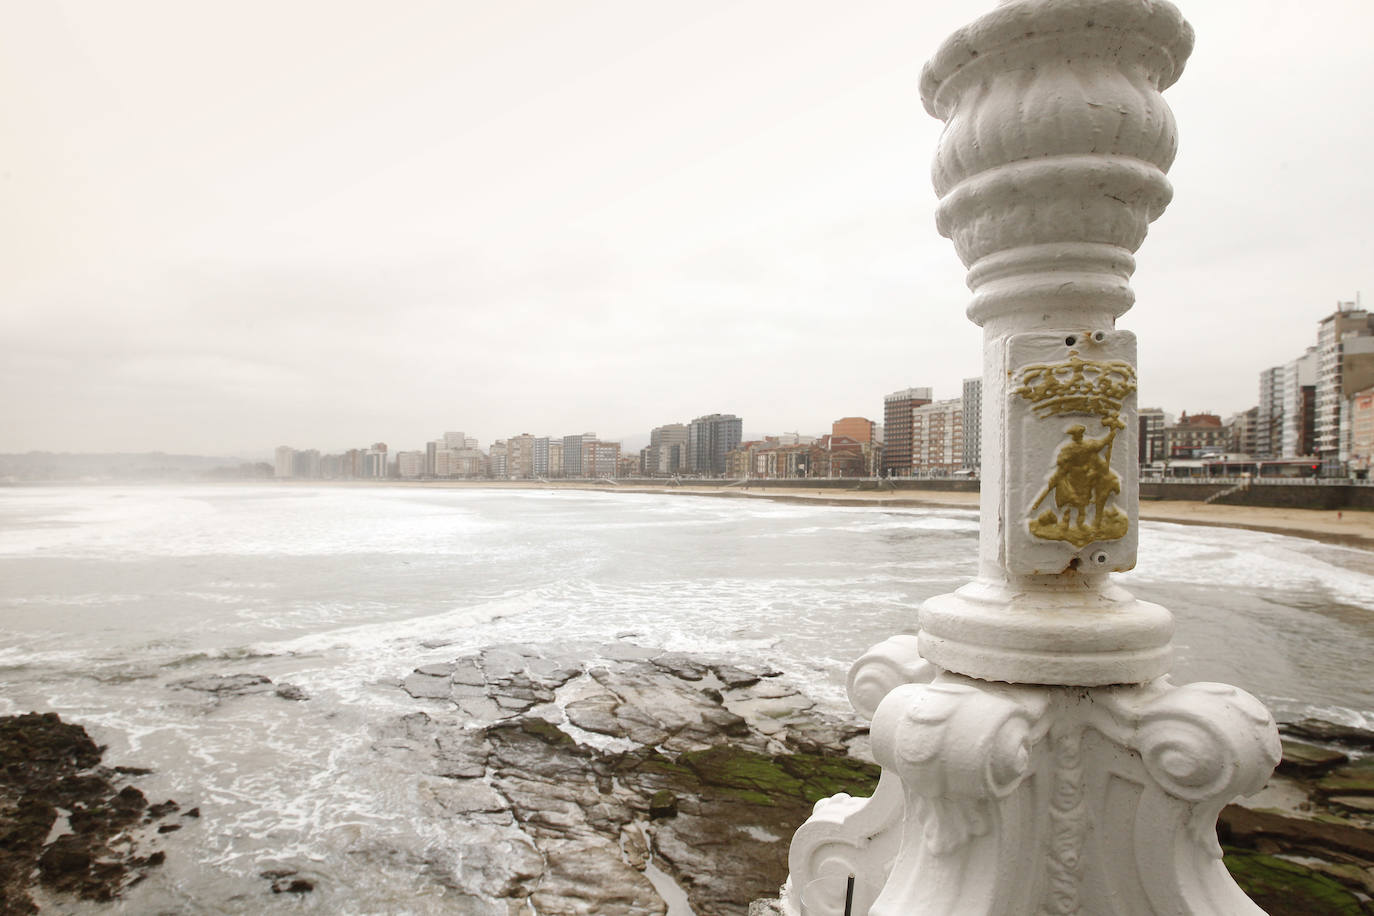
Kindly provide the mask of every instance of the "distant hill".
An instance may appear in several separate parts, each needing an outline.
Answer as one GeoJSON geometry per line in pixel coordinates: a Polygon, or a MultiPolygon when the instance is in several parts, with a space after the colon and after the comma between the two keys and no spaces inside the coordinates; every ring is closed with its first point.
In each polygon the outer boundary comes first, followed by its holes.
{"type": "Polygon", "coordinates": [[[73,453],[29,452],[20,454],[0,454],[0,482],[66,482],[122,480],[175,480],[198,479],[208,476],[256,476],[255,471],[265,467],[270,477],[271,466],[251,464],[235,457],[166,454],[160,452],[138,453],[73,453]]]}

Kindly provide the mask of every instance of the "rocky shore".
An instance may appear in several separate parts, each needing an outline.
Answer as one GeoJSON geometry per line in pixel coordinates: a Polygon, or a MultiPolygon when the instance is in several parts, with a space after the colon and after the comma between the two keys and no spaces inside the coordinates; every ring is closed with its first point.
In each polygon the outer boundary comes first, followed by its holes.
{"type": "MultiPolygon", "coordinates": [[[[753,900],[774,896],[787,873],[787,844],[816,799],[838,792],[870,795],[879,771],[867,759],[866,730],[858,719],[823,714],[779,672],[752,663],[663,652],[622,642],[603,646],[501,646],[414,671],[403,688],[427,706],[379,733],[380,749],[416,756],[418,769],[445,780],[434,784],[434,801],[471,826],[457,852],[475,912],[514,914],[527,898],[540,913],[661,914],[679,888],[697,916],[745,916],[753,900]],[[665,889],[659,870],[673,880],[665,889]]],[[[1219,825],[1229,869],[1271,916],[1374,913],[1374,756],[1374,733],[1310,721],[1285,725],[1284,763],[1263,794],[1226,809],[1219,825]]]]}
{"type": "Polygon", "coordinates": [[[500,646],[414,671],[403,686],[424,707],[379,731],[376,745],[382,753],[408,755],[427,783],[432,801],[465,826],[455,833],[454,868],[464,894],[462,912],[512,914],[526,911],[526,899],[539,913],[665,914],[668,900],[683,895],[697,914],[745,914],[751,899],[774,895],[785,876],[789,838],[817,799],[839,792],[870,793],[879,770],[850,751],[864,742],[861,722],[823,715],[775,669],[736,660],[695,657],[620,643],[610,645],[500,646]]]}
{"type": "Polygon", "coordinates": [[[174,800],[152,805],[133,783],[148,771],[127,767],[110,768],[100,765],[103,752],[80,725],[63,722],[55,713],[31,713],[0,718],[0,916],[39,912],[33,898],[35,890],[92,901],[110,901],[163,862],[164,853],[156,849],[156,836],[177,830],[183,818],[199,816],[194,809],[182,813],[174,800]]]}
{"type": "Polygon", "coordinates": [[[1226,864],[1243,888],[1271,916],[1304,916],[1308,914],[1374,914],[1374,744],[1374,733],[1315,720],[1279,724],[1283,736],[1283,759],[1266,788],[1255,797],[1225,807],[1219,820],[1218,833],[1226,854],[1226,864]]]}
{"type": "MultiPolygon", "coordinates": [[[[856,716],[826,713],[785,674],[753,660],[684,654],[639,646],[630,633],[616,642],[494,646],[416,669],[396,682],[414,710],[372,727],[372,748],[378,763],[413,781],[421,816],[452,826],[434,844],[422,868],[441,879],[453,911],[478,916],[512,916],[533,910],[546,914],[746,916],[754,900],[775,896],[787,873],[787,845],[816,800],[839,792],[870,795],[879,773],[868,757],[866,727],[856,716]]],[[[109,901],[163,861],[156,840],[198,814],[170,802],[151,806],[134,784],[145,771],[104,767],[99,749],[81,727],[49,713],[0,718],[0,914],[36,912],[34,899],[109,901]]],[[[1312,721],[1285,725],[1284,763],[1262,794],[1224,810],[1219,827],[1229,869],[1269,915],[1374,914],[1374,733],[1312,721]]],[[[262,691],[307,704],[306,693],[253,674],[236,673],[177,682],[176,687],[212,693],[223,702],[262,691]]],[[[294,874],[282,873],[272,887],[291,896],[311,890],[294,874]]]]}

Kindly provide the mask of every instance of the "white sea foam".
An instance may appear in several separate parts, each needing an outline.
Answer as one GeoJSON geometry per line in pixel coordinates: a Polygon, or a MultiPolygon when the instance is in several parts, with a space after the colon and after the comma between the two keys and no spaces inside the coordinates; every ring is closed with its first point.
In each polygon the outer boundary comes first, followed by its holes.
{"type": "Polygon", "coordinates": [[[538,589],[512,593],[473,605],[453,608],[443,613],[401,620],[389,619],[383,622],[330,630],[275,642],[258,643],[250,647],[255,651],[274,654],[308,655],[326,652],[341,652],[358,653],[377,650],[389,646],[412,653],[425,643],[447,642],[484,624],[504,617],[520,615],[539,605],[543,599],[543,593],[538,589]]]}
{"type": "MultiPolygon", "coordinates": [[[[258,871],[269,861],[320,870],[361,909],[386,910],[386,899],[419,900],[442,883],[422,875],[434,859],[459,868],[449,848],[454,825],[424,813],[425,777],[374,746],[376,725],[425,707],[397,686],[413,668],[510,641],[557,646],[621,642],[772,664],[829,711],[847,711],[843,678],[854,659],[881,638],[914,629],[920,601],[973,575],[976,513],[965,510],[897,510],[603,492],[267,487],[27,488],[20,495],[0,490],[0,556],[6,563],[0,648],[0,713],[49,708],[89,726],[114,763],[154,767],[148,790],[201,806],[202,823],[172,836],[193,868],[149,879],[135,894],[163,885],[178,905],[153,897],[147,909],[197,910],[240,893],[262,893],[258,871]],[[224,698],[174,685],[184,679],[235,673],[260,674],[301,688],[311,699],[297,704],[266,693],[224,698]]],[[[1181,597],[1179,655],[1193,669],[1235,668],[1288,719],[1311,714],[1356,725],[1374,722],[1374,690],[1341,666],[1374,650],[1373,578],[1352,554],[1275,535],[1146,523],[1142,528],[1141,566],[1122,581],[1147,593],[1181,597]],[[1208,596],[1208,606],[1186,607],[1194,593],[1208,596]]]]}
{"type": "Polygon", "coordinates": [[[1313,554],[1311,542],[1269,533],[1157,523],[1142,524],[1138,563],[1131,577],[1136,580],[1209,585],[1231,582],[1250,588],[1288,592],[1318,593],[1343,603],[1374,608],[1374,577],[1324,560],[1313,554]]]}

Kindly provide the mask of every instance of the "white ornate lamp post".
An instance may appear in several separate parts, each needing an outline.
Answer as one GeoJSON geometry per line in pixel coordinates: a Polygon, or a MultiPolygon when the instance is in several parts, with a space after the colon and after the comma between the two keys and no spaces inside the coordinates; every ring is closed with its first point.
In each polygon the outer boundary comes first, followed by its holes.
{"type": "Polygon", "coordinates": [[[1192,31],[1174,6],[1161,0],[1010,0],[950,37],[924,69],[921,91],[927,110],[947,123],[933,166],[938,226],[969,269],[970,318],[984,329],[982,496],[979,576],[955,593],[932,598],[919,609],[920,635],[889,638],[859,660],[850,673],[850,697],[872,721],[873,748],[884,774],[873,799],[826,799],[794,837],[784,906],[791,914],[841,914],[853,874],[852,912],[899,916],[1051,914],[1221,916],[1260,912],[1229,878],[1215,837],[1216,815],[1231,798],[1260,789],[1280,756],[1275,723],[1257,700],[1229,685],[1169,685],[1172,617],[1164,608],[1135,599],[1108,576],[1134,567],[1137,536],[1135,339],[1114,324],[1132,305],[1133,254],[1172,196],[1165,174],[1177,149],[1174,118],[1160,93],[1176,80],[1192,47],[1192,31]]]}

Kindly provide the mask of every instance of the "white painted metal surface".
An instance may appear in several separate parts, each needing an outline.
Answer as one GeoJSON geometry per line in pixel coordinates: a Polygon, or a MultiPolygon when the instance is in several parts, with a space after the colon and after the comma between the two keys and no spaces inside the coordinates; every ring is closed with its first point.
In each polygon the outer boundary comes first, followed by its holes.
{"type": "Polygon", "coordinates": [[[1280,757],[1276,727],[1264,707],[1239,689],[1217,684],[1170,685],[1172,619],[1167,609],[1134,599],[1109,576],[1134,566],[1137,542],[1135,339],[1114,324],[1132,305],[1133,254],[1173,193],[1165,176],[1177,147],[1173,116],[1160,93],[1176,80],[1192,47],[1192,31],[1174,6],[1161,0],[1009,0],[949,38],[924,70],[921,90],[928,112],[946,122],[932,173],[940,199],[936,221],[969,270],[970,316],[984,331],[981,531],[979,577],[954,593],[929,600],[920,609],[920,635],[889,638],[858,661],[850,675],[850,701],[872,720],[873,748],[884,775],[873,799],[824,799],[793,840],[784,908],[794,916],[842,913],[847,876],[855,875],[854,912],[888,916],[1091,914],[1095,916],[1217,916],[1260,912],[1228,877],[1215,836],[1216,815],[1229,800],[1260,789],[1280,757]]]}

